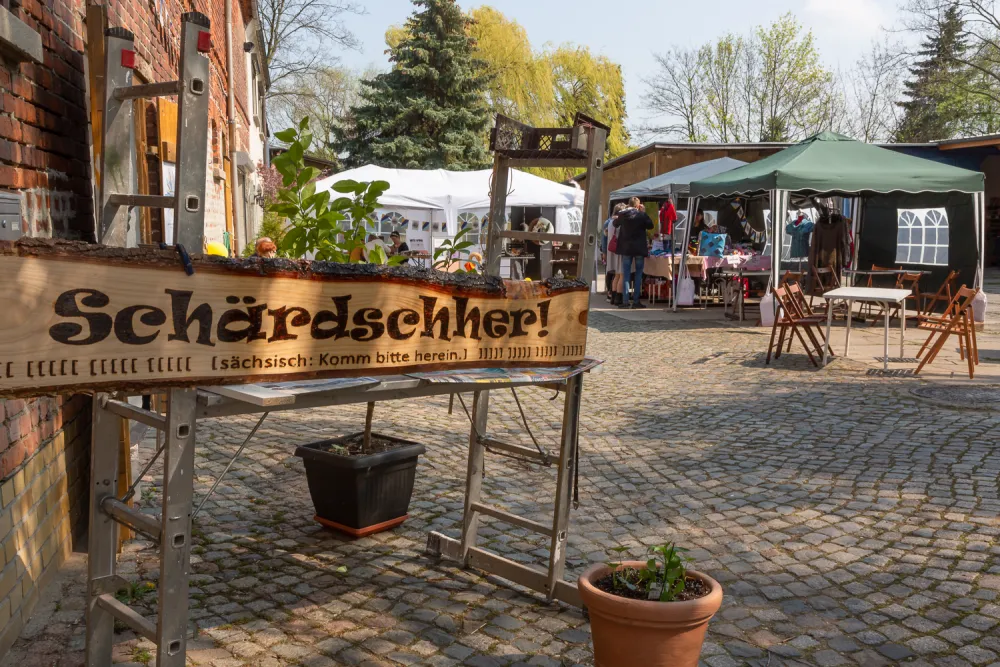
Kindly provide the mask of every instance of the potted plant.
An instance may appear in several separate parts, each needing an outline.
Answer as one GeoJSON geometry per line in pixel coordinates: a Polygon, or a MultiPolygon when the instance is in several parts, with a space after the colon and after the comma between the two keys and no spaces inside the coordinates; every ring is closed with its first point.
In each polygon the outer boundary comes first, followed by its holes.
{"type": "Polygon", "coordinates": [[[356,537],[361,537],[396,527],[406,519],[413,488],[418,457],[426,451],[424,445],[394,437],[371,433],[374,404],[369,402],[364,432],[300,446],[294,454],[303,459],[310,493],[316,512],[315,519],[323,525],[356,537]]]}
{"type": "MultiPolygon", "coordinates": [[[[374,403],[369,403],[364,431],[301,446],[295,452],[304,462],[310,492],[316,512],[315,518],[324,525],[357,537],[393,528],[406,519],[414,482],[418,457],[426,450],[421,444],[371,432],[374,403]]],[[[378,206],[378,198],[390,187],[384,180],[369,183],[346,180],[335,183],[332,190],[343,196],[332,199],[329,191],[316,192],[315,180],[320,174],[319,170],[305,165],[304,157],[313,140],[307,117],[298,126],[277,133],[275,137],[288,144],[288,149],[272,161],[282,180],[269,211],[286,219],[288,224],[279,242],[282,254],[299,259],[311,254],[315,259],[341,263],[396,265],[406,260],[402,256],[387,257],[382,246],[367,247],[368,223],[378,206]]]]}
{"type": "MultiPolygon", "coordinates": [[[[723,594],[720,584],[705,574],[685,568],[684,550],[668,544],[651,548],[651,557],[646,561],[615,561],[595,566],[580,576],[578,586],[583,602],[589,612],[596,665],[600,667],[697,667],[708,623],[721,606],[723,594]]],[[[619,555],[626,548],[618,548],[619,555]]]]}

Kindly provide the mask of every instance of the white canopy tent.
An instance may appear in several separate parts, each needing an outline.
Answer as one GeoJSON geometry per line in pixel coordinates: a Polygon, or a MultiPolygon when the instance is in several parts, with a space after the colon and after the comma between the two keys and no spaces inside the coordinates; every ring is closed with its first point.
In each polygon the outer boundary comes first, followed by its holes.
{"type": "MultiPolygon", "coordinates": [[[[369,165],[336,174],[318,182],[317,191],[330,190],[337,181],[348,180],[367,182],[381,180],[389,183],[390,187],[380,199],[380,207],[376,212],[383,224],[402,231],[404,227],[410,237],[425,234],[429,237],[449,237],[470,224],[475,232],[489,211],[492,170],[468,171],[392,169],[369,165]]],[[[555,209],[554,232],[564,234],[579,234],[585,192],[581,189],[567,186],[512,168],[506,202],[508,218],[512,207],[539,207],[555,209]]]]}

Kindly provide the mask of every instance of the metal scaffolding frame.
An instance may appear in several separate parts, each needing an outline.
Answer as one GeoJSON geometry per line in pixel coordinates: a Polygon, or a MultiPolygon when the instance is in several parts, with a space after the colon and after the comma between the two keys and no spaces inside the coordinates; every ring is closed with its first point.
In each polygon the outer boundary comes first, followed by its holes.
{"type": "MultiPolygon", "coordinates": [[[[575,583],[563,580],[572,486],[577,461],[583,373],[593,366],[585,363],[567,373],[561,383],[513,374],[505,381],[489,383],[490,390],[532,386],[558,387],[564,390],[563,418],[558,457],[530,448],[489,438],[487,429],[490,392],[480,383],[437,382],[406,375],[382,376],[365,385],[342,388],[317,386],[315,391],[282,392],[279,385],[248,385],[169,390],[164,414],[135,407],[119,396],[99,393],[94,400],[91,478],[89,591],[86,660],[88,667],[110,667],[114,621],[121,621],[157,645],[157,667],[184,667],[186,653],[191,536],[194,507],[194,462],[196,419],[264,413],[233,459],[239,456],[269,413],[438,395],[473,393],[464,521],[460,540],[433,531],[428,537],[428,552],[499,576],[544,594],[547,598],[578,606],[582,605],[575,583]],[[488,451],[499,451],[544,465],[558,461],[553,517],[550,523],[540,523],[508,513],[482,502],[483,462],[488,451]],[[163,455],[163,497],[160,517],[138,512],[125,504],[130,492],[118,498],[119,453],[118,442],[122,419],[133,420],[164,432],[165,444],[155,456],[163,455]],[[158,541],[160,552],[159,610],[155,624],[114,597],[127,583],[117,573],[116,551],[119,523],[158,541]],[[478,527],[484,514],[551,538],[548,568],[532,568],[477,547],[478,527]]],[[[548,162],[542,149],[533,148],[532,159],[508,156],[498,147],[494,168],[486,274],[498,276],[502,237],[579,242],[581,280],[590,284],[595,278],[595,250],[599,224],[602,168],[608,128],[581,116],[572,131],[577,152],[571,161],[564,146],[557,146],[548,162]],[[515,162],[522,166],[578,165],[588,169],[583,228],[580,235],[531,234],[506,230],[491,221],[503,221],[510,165],[515,162]]],[[[192,225],[200,235],[203,225],[193,218],[185,223],[178,217],[177,239],[193,236],[192,225]]],[[[192,46],[188,28],[202,23],[185,24],[182,44],[192,46]]],[[[178,180],[178,204],[192,193],[183,194],[178,180]]],[[[113,55],[109,37],[109,58],[119,58],[113,55]]]]}

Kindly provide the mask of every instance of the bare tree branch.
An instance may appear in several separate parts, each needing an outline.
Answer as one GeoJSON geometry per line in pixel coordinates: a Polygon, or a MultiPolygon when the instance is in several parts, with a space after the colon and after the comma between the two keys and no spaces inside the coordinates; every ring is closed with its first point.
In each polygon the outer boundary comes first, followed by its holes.
{"type": "Polygon", "coordinates": [[[641,132],[649,134],[665,134],[685,141],[694,142],[702,140],[703,136],[699,123],[704,97],[704,88],[698,54],[696,50],[676,47],[667,53],[653,55],[659,68],[655,75],[643,81],[649,91],[643,98],[644,106],[659,116],[664,116],[673,121],[665,125],[652,125],[640,128],[641,132]]]}
{"type": "Polygon", "coordinates": [[[364,7],[353,0],[259,0],[259,14],[264,37],[263,56],[270,75],[271,85],[270,97],[287,97],[295,94],[295,83],[311,73],[316,73],[322,66],[331,64],[336,59],[331,54],[337,49],[353,49],[359,46],[358,40],[345,23],[345,16],[365,14],[364,7]]]}

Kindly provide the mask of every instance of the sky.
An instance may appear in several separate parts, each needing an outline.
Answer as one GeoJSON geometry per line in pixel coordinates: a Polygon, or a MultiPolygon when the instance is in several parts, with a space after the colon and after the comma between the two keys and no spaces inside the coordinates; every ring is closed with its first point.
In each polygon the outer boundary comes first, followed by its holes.
{"type": "MultiPolygon", "coordinates": [[[[626,80],[626,99],[630,126],[634,127],[650,117],[641,104],[644,88],[642,79],[655,73],[653,53],[664,52],[672,46],[697,47],[727,32],[746,34],[756,25],[768,24],[790,10],[805,28],[813,31],[822,59],[829,69],[846,71],[869,49],[873,41],[882,41],[885,31],[899,26],[898,0],[611,0],[574,0],[570,3],[551,0],[459,0],[459,4],[467,10],[487,3],[524,26],[534,48],[567,42],[582,44],[620,64],[626,80]]],[[[360,70],[373,65],[381,70],[389,65],[385,55],[384,34],[387,26],[403,23],[414,8],[409,0],[358,0],[368,9],[365,16],[347,16],[345,22],[362,43],[360,51],[341,51],[336,54],[343,65],[360,70]]]]}

